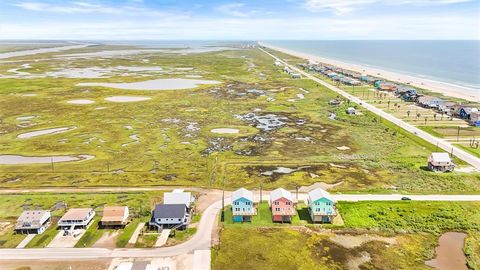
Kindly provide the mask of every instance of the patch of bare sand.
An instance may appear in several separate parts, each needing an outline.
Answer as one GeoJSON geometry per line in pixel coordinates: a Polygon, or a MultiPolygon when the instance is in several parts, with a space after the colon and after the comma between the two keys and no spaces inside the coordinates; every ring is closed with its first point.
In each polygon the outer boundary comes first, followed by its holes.
{"type": "Polygon", "coordinates": [[[342,235],[338,234],[336,234],[330,237],[330,241],[331,241],[344,247],[349,249],[358,247],[362,245],[367,242],[374,241],[381,241],[392,245],[397,243],[397,240],[393,237],[385,237],[374,235],[367,234],[357,235],[352,235],[346,234],[342,235]]]}
{"type": "Polygon", "coordinates": [[[78,260],[72,261],[64,260],[60,261],[46,260],[23,260],[19,261],[9,260],[8,261],[0,260],[0,269],[5,270],[15,270],[19,269],[26,270],[56,270],[60,269],[85,270],[103,270],[108,269],[111,261],[110,259],[98,259],[96,260],[78,260]]]}
{"type": "Polygon", "coordinates": [[[0,233],[4,231],[2,230],[4,230],[9,227],[10,223],[11,222],[0,222],[0,233]]]}
{"type": "Polygon", "coordinates": [[[119,234],[119,231],[113,231],[115,232],[110,232],[104,233],[100,239],[93,245],[93,247],[100,248],[115,248],[116,246],[116,241],[119,234]]]}
{"type": "Polygon", "coordinates": [[[370,254],[368,252],[364,251],[358,257],[350,258],[348,261],[347,266],[349,270],[360,270],[360,266],[365,263],[371,260],[370,254]]]}

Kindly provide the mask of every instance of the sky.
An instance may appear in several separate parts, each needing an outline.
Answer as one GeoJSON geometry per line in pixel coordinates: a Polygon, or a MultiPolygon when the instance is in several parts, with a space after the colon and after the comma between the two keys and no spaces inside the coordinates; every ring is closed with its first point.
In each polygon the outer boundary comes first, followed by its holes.
{"type": "Polygon", "coordinates": [[[206,0],[202,1],[184,0],[77,0],[70,1],[48,0],[0,0],[0,39],[119,40],[296,40],[343,40],[358,39],[377,40],[381,39],[390,40],[440,39],[444,40],[471,39],[480,40],[480,0],[276,0],[230,1],[206,0]]]}

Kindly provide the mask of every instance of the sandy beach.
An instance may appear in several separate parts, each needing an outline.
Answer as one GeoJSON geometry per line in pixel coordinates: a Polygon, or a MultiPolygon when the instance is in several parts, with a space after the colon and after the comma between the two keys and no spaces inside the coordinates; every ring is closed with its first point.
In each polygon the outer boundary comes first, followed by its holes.
{"type": "Polygon", "coordinates": [[[462,99],[470,101],[480,102],[480,89],[475,89],[438,81],[413,76],[384,70],[376,68],[368,67],[326,58],[308,54],[271,45],[267,43],[259,42],[259,45],[294,56],[306,59],[333,65],[341,68],[350,70],[396,82],[405,84],[409,84],[415,87],[422,88],[448,96],[462,99]]]}

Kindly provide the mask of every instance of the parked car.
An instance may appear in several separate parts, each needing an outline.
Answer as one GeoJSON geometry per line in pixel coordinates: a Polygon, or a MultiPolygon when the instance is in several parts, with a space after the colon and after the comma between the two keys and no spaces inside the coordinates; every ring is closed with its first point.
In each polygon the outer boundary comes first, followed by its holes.
{"type": "Polygon", "coordinates": [[[407,197],[402,197],[401,200],[411,200],[411,198],[407,197]]]}

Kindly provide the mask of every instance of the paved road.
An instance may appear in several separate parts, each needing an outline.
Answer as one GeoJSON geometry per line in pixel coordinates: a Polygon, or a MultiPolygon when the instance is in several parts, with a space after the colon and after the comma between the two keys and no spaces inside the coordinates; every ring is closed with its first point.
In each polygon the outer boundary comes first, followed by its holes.
{"type": "MultiPolygon", "coordinates": [[[[217,201],[206,209],[202,215],[200,222],[197,228],[197,233],[189,240],[181,244],[175,246],[169,247],[145,249],[135,248],[110,249],[102,248],[50,248],[28,249],[0,249],[0,260],[13,260],[58,259],[88,259],[111,258],[143,258],[166,257],[175,256],[190,253],[201,250],[210,250],[212,241],[212,233],[216,226],[214,226],[218,219],[218,215],[221,209],[221,201],[217,201]]],[[[335,194],[331,196],[338,201],[399,201],[404,195],[398,194],[335,194]]],[[[480,195],[408,195],[412,200],[425,201],[480,201],[480,195]]],[[[298,200],[302,201],[307,198],[307,193],[299,193],[298,200]]],[[[263,200],[269,200],[269,192],[265,191],[262,195],[263,200]]],[[[226,193],[225,205],[229,205],[231,202],[229,197],[230,193],[226,193]]],[[[254,196],[258,200],[259,196],[258,191],[254,196]]]]}
{"type": "MultiPolygon", "coordinates": [[[[276,60],[279,61],[290,68],[300,73],[304,76],[328,88],[333,91],[358,104],[370,111],[384,118],[407,131],[412,133],[434,145],[438,145],[438,147],[452,154],[470,164],[480,171],[480,159],[467,152],[462,150],[446,141],[433,136],[426,132],[403,121],[384,111],[372,105],[367,103],[356,97],[310,74],[301,70],[295,66],[290,65],[281,59],[270,53],[260,48],[264,52],[276,60]]],[[[263,43],[262,46],[269,47],[264,44],[263,43]]]]}

